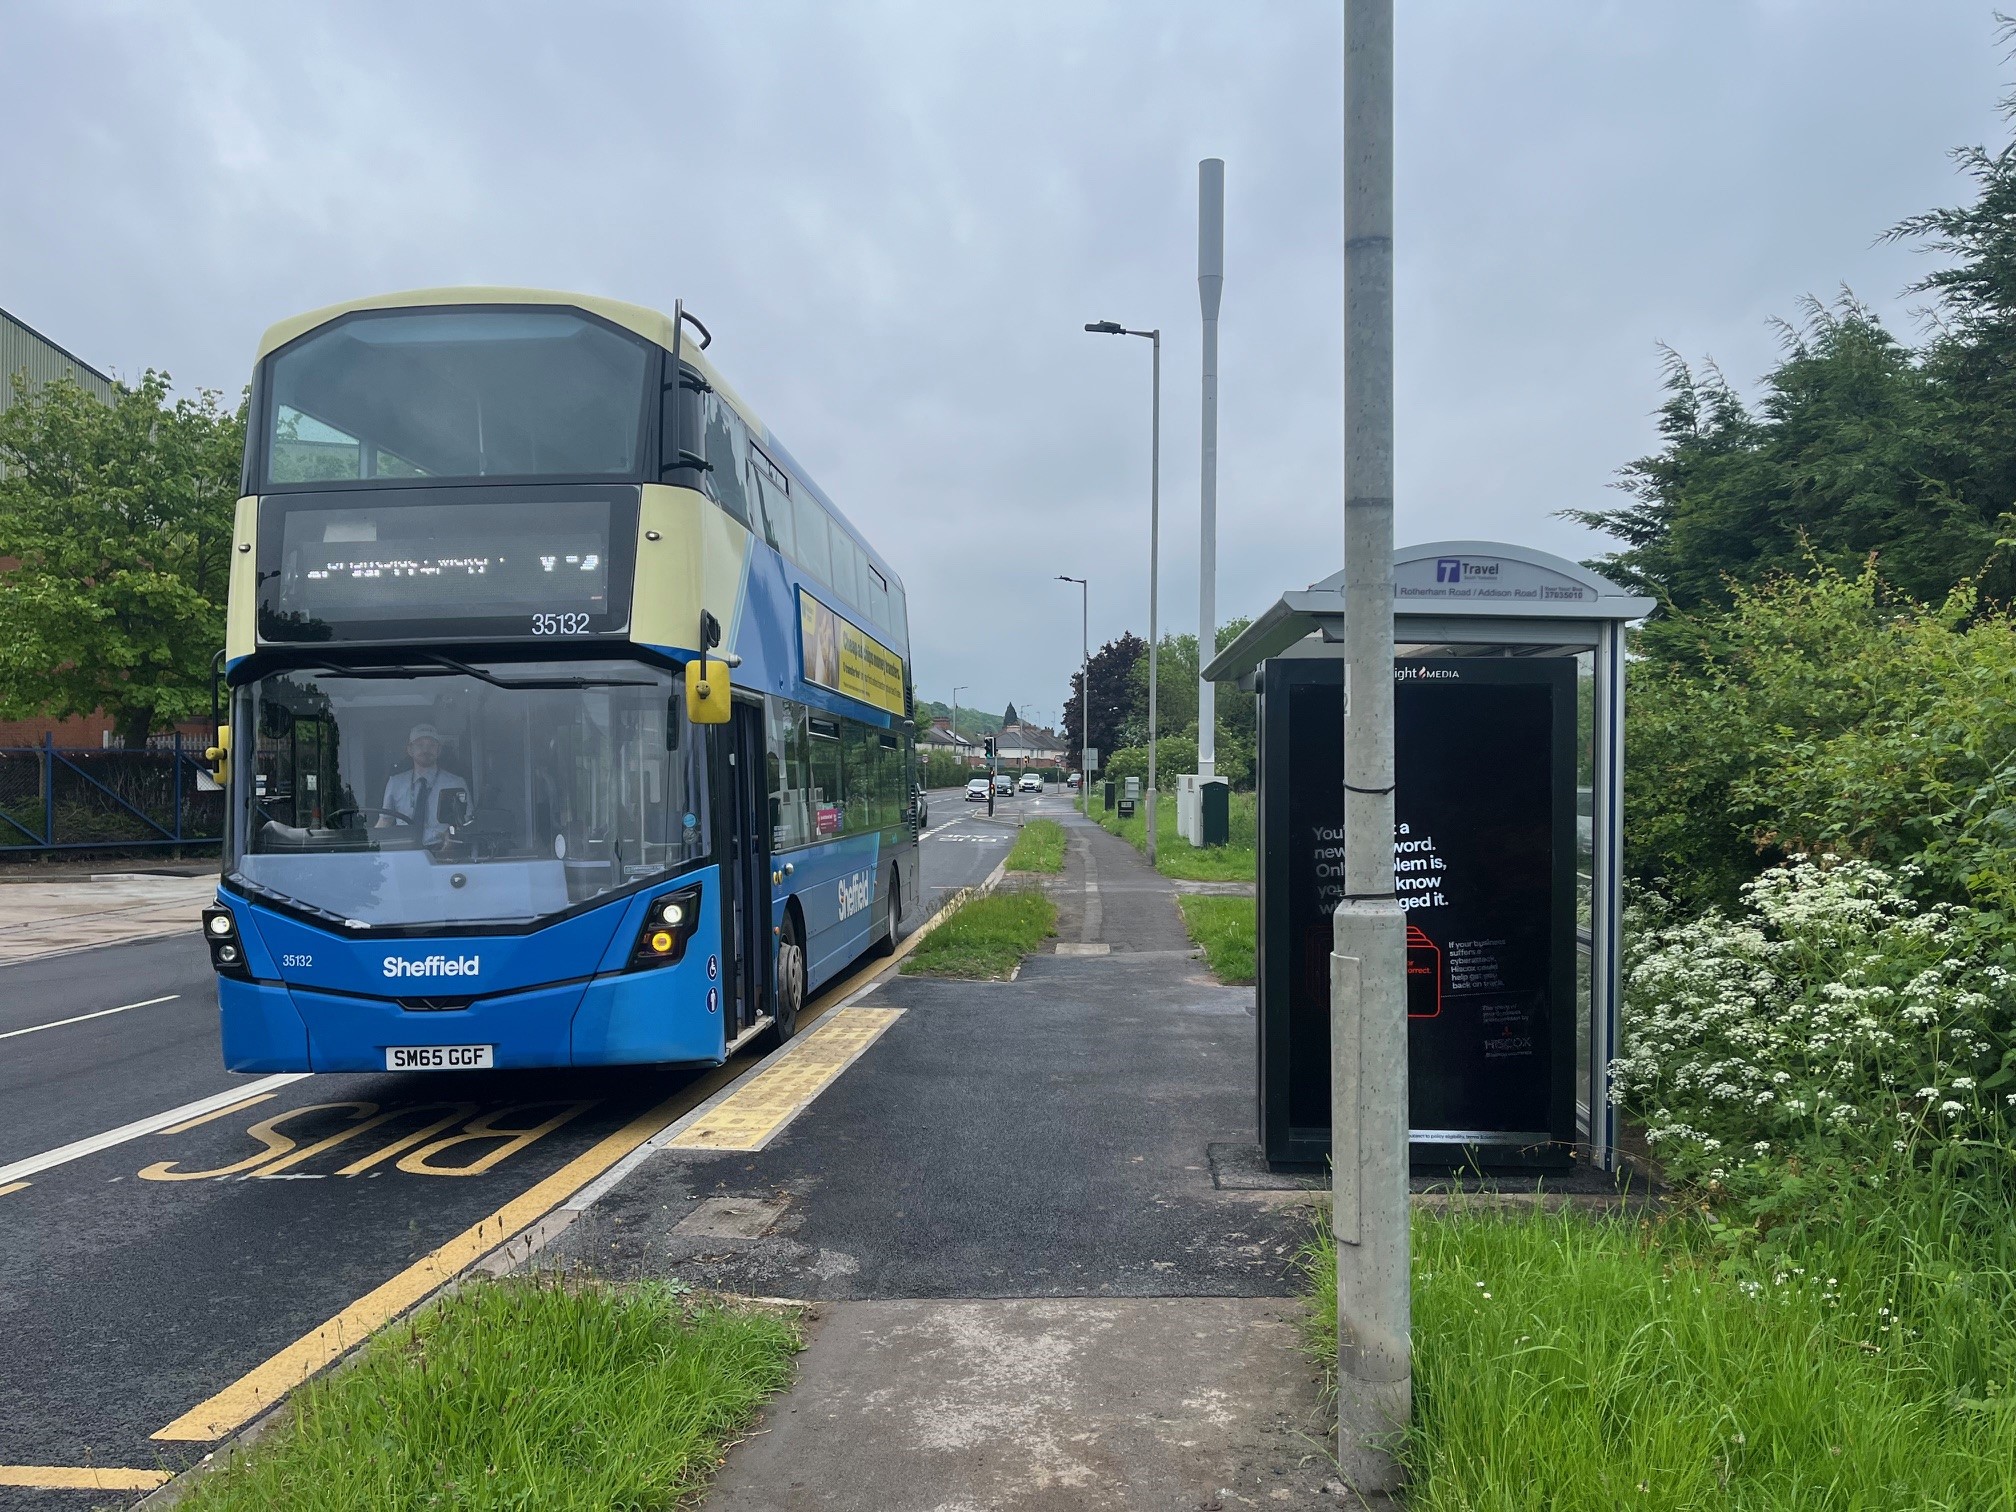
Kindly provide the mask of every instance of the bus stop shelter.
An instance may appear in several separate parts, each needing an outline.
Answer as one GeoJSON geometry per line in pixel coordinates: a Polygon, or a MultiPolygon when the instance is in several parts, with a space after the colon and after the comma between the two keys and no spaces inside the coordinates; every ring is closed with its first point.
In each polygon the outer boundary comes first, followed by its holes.
{"type": "MultiPolygon", "coordinates": [[[[1608,1170],[1614,1162],[1615,1132],[1608,1068],[1617,1048],[1621,918],[1624,626],[1654,606],[1579,564],[1525,547],[1485,541],[1442,541],[1395,551],[1396,890],[1406,908],[1411,1148],[1417,1167],[1563,1168],[1576,1158],[1608,1170]]],[[[1258,1102],[1262,1151],[1277,1166],[1320,1162],[1330,1154],[1330,919],[1342,895],[1343,573],[1283,596],[1206,667],[1204,676],[1255,691],[1259,710],[1258,1102]]]]}

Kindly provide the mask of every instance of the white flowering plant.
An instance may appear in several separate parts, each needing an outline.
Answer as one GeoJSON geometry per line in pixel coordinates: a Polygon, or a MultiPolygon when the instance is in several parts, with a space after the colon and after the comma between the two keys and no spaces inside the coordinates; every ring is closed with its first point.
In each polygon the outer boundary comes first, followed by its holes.
{"type": "Polygon", "coordinates": [[[1950,904],[1920,905],[1908,895],[1912,878],[1857,859],[1797,857],[1746,885],[1736,918],[1714,911],[1682,921],[1656,899],[1640,900],[1629,916],[1622,1055],[1613,1063],[1615,1098],[1644,1125],[1648,1141],[1670,1181],[1719,1201],[1732,1201],[1761,1223],[1826,1217],[1849,1194],[1937,1170],[1945,1180],[1976,1169],[2004,1182],[2012,1165],[2016,1104],[2016,1054],[2010,1033],[2016,985],[2006,968],[1983,959],[1968,911],[1950,904]]]}

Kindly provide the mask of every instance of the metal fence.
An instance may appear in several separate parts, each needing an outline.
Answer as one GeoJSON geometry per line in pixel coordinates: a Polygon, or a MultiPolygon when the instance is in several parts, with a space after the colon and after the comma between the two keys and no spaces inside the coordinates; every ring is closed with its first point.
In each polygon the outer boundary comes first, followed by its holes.
{"type": "Polygon", "coordinates": [[[210,780],[200,747],[177,734],[166,746],[144,750],[57,749],[50,740],[39,747],[0,748],[0,854],[213,846],[220,841],[225,816],[224,793],[210,780]]]}

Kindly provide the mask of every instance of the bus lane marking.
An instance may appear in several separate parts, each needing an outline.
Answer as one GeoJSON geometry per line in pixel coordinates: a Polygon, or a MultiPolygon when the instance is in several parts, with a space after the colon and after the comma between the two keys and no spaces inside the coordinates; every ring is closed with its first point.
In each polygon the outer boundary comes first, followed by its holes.
{"type": "MultiPolygon", "coordinates": [[[[290,1392],[507,1243],[563,1207],[586,1207],[638,1163],[719,1104],[710,1101],[753,1073],[732,1061],[711,1070],[392,1278],[151,1436],[155,1441],[209,1443],[225,1438],[277,1404],[290,1392]]],[[[851,1010],[847,1006],[906,956],[968,896],[993,890],[1006,869],[999,865],[979,887],[960,890],[887,958],[824,991],[808,1005],[801,1023],[813,1021],[821,1028],[829,1015],[853,1011],[900,1015],[896,1010],[851,1010]]],[[[792,1043],[809,1041],[816,1026],[792,1043]]]]}
{"type": "Polygon", "coordinates": [[[422,1176],[468,1176],[486,1173],[596,1105],[599,1099],[538,1101],[509,1105],[481,1115],[475,1102],[429,1102],[382,1107],[375,1102],[359,1100],[304,1105],[279,1112],[248,1127],[246,1135],[261,1147],[249,1156],[207,1169],[180,1169],[180,1159],[157,1161],[136,1174],[149,1181],[321,1179],[326,1173],[304,1173],[293,1169],[374,1131],[418,1117],[437,1116],[335,1171],[336,1176],[355,1177],[396,1158],[398,1170],[422,1176]],[[319,1114],[344,1114],[346,1125],[304,1144],[281,1126],[319,1114]],[[440,1163],[436,1157],[457,1146],[486,1143],[496,1146],[462,1165],[440,1163]],[[534,1123],[504,1123],[504,1119],[556,1110],[534,1123]]]}
{"type": "Polygon", "coordinates": [[[170,994],[138,1002],[83,1014],[59,1020],[0,1033],[0,1041],[20,1036],[159,1004],[178,1000],[181,994],[170,994]]]}
{"type": "Polygon", "coordinates": [[[903,1013],[901,1009],[841,1008],[830,1012],[813,1031],[791,1042],[765,1066],[665,1145],[666,1149],[751,1152],[761,1150],[850,1066],[903,1013]]]}
{"type": "Polygon", "coordinates": [[[282,1073],[224,1091],[1,1167],[0,1186],[19,1178],[26,1178],[141,1137],[169,1131],[170,1127],[247,1102],[249,1096],[264,1093],[304,1079],[312,1073],[282,1073]]]}
{"type": "Polygon", "coordinates": [[[0,1486],[55,1490],[122,1491],[152,1490],[175,1478],[172,1471],[127,1468],[14,1465],[0,1464],[0,1486]]]}
{"type": "Polygon", "coordinates": [[[208,1443],[221,1439],[279,1402],[285,1395],[452,1280],[478,1260],[545,1215],[648,1140],[735,1071],[726,1067],[679,1091],[568,1162],[563,1167],[393,1277],[151,1436],[155,1441],[208,1443]]]}

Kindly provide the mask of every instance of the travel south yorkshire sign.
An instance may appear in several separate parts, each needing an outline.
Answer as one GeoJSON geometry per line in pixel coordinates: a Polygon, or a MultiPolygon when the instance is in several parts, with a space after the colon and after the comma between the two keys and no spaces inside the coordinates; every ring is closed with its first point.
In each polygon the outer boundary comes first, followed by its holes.
{"type": "Polygon", "coordinates": [[[1434,604],[1557,606],[1594,603],[1601,597],[1595,587],[1544,565],[1504,556],[1456,552],[1395,560],[1395,604],[1404,612],[1432,612],[1434,604]]]}
{"type": "Polygon", "coordinates": [[[905,712],[903,664],[901,657],[801,588],[799,594],[801,617],[801,650],[806,681],[900,716],[905,712]]]}

